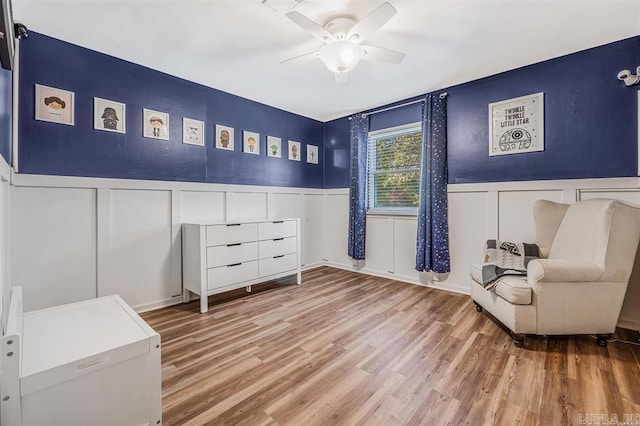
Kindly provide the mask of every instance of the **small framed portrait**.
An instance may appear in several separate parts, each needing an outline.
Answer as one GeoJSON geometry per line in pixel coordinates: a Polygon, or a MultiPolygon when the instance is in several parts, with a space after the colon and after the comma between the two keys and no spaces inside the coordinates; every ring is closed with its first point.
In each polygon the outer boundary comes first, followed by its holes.
{"type": "Polygon", "coordinates": [[[143,137],[164,140],[169,140],[169,114],[148,109],[143,109],[143,137]]]}
{"type": "Polygon", "coordinates": [[[99,130],[126,134],[126,104],[96,97],[94,97],[94,129],[99,130]]]}
{"type": "Polygon", "coordinates": [[[247,131],[243,131],[243,152],[246,153],[258,155],[260,154],[260,137],[259,133],[256,133],[247,131]]]}
{"type": "Polygon", "coordinates": [[[37,84],[35,86],[35,119],[38,120],[74,126],[74,92],[64,90],[37,84]]]}
{"type": "Polygon", "coordinates": [[[267,155],[268,157],[272,157],[281,158],[281,138],[276,137],[272,136],[267,136],[267,155]]]}
{"type": "Polygon", "coordinates": [[[221,149],[229,150],[234,151],[234,129],[230,127],[220,125],[216,125],[216,138],[215,147],[221,149]]]}
{"type": "Polygon", "coordinates": [[[308,144],[307,147],[307,163],[316,164],[318,164],[318,146],[308,144]]]}
{"type": "Polygon", "coordinates": [[[197,120],[184,117],[183,120],[183,144],[188,144],[200,146],[204,146],[204,122],[197,120]]]}
{"type": "Polygon", "coordinates": [[[288,143],[288,158],[289,160],[300,161],[301,149],[300,150],[301,144],[302,143],[298,142],[289,140],[288,143]]]}

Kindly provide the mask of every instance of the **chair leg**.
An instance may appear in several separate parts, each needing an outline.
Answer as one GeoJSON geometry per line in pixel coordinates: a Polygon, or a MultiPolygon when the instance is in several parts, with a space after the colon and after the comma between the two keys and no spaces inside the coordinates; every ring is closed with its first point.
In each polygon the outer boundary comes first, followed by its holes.
{"type": "Polygon", "coordinates": [[[603,347],[607,347],[608,341],[611,338],[612,334],[600,334],[595,337],[597,337],[596,340],[597,345],[603,347]]]}
{"type": "Polygon", "coordinates": [[[519,348],[521,348],[524,346],[524,342],[525,336],[524,334],[516,333],[515,334],[512,330],[511,332],[511,336],[514,340],[514,345],[519,348]]]}
{"type": "Polygon", "coordinates": [[[474,301],[475,307],[477,312],[483,312],[483,307],[481,305],[474,301]]]}

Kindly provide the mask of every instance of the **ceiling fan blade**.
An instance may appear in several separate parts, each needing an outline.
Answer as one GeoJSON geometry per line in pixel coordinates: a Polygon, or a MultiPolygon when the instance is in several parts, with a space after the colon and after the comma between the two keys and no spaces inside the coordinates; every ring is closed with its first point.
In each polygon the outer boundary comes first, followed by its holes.
{"type": "Polygon", "coordinates": [[[316,51],[316,52],[309,53],[290,58],[280,62],[281,64],[285,63],[294,62],[308,62],[319,58],[320,51],[316,51]]]}
{"type": "Polygon", "coordinates": [[[386,2],[382,4],[382,5],[375,9],[359,21],[349,30],[346,36],[346,39],[357,43],[361,43],[365,40],[381,27],[398,12],[390,3],[386,2]]]}
{"type": "Polygon", "coordinates": [[[401,62],[406,55],[404,53],[392,50],[379,47],[372,46],[366,45],[368,46],[361,46],[364,52],[362,59],[374,62],[392,63],[397,64],[401,62]]]}
{"type": "Polygon", "coordinates": [[[296,11],[293,11],[286,14],[287,17],[302,28],[324,42],[333,41],[335,40],[334,36],[328,31],[324,28],[315,22],[303,15],[296,11]]]}
{"type": "Polygon", "coordinates": [[[338,84],[342,84],[347,82],[348,80],[349,74],[348,72],[344,72],[338,73],[340,72],[334,72],[334,77],[337,85],[338,84]]]}

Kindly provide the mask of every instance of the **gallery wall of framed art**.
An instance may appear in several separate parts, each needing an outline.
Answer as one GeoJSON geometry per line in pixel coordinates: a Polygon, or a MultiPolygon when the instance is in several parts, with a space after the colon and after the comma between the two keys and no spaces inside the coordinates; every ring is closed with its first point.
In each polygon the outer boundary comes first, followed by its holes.
{"type": "Polygon", "coordinates": [[[324,133],[323,123],[156,71],[33,32],[21,48],[22,72],[19,89],[30,102],[21,101],[18,126],[21,142],[17,160],[19,171],[23,173],[201,182],[323,188],[322,152],[324,133]],[[319,147],[319,164],[307,161],[307,144],[319,147]],[[299,142],[295,159],[289,161],[288,140],[299,142]],[[83,63],[83,74],[78,74],[73,64],[83,63]]]}

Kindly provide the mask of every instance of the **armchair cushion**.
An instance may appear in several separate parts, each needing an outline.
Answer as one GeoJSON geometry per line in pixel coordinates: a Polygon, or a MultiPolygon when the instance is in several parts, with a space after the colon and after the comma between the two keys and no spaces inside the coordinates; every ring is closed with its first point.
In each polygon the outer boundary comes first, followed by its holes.
{"type": "Polygon", "coordinates": [[[548,282],[591,282],[598,281],[603,273],[603,266],[593,261],[582,261],[559,259],[536,259],[529,262],[527,270],[527,278],[530,284],[541,281],[548,282]]]}
{"type": "MultiPolygon", "coordinates": [[[[510,303],[520,305],[529,305],[532,301],[532,290],[525,276],[504,276],[497,280],[493,292],[510,303]]],[[[471,277],[478,285],[482,285],[482,264],[472,264],[470,270],[471,277]]],[[[488,291],[483,287],[482,291],[488,291]]]]}

